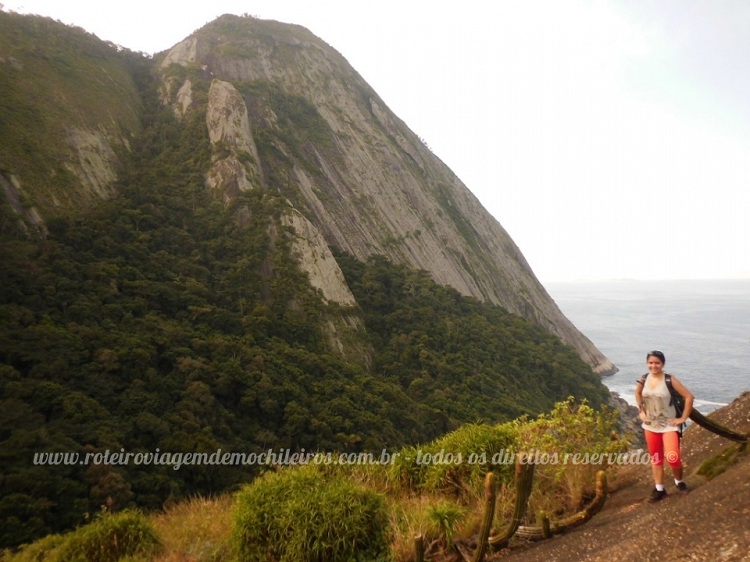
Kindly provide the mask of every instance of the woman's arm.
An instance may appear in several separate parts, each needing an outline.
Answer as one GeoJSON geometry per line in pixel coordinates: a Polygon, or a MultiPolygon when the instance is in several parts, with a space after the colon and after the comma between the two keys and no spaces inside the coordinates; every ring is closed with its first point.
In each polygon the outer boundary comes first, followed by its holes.
{"type": "Polygon", "coordinates": [[[645,412],[645,408],[643,402],[642,391],[644,387],[643,381],[637,379],[636,384],[635,393],[635,397],[636,403],[639,409],[639,417],[642,422],[649,422],[645,412]]]}

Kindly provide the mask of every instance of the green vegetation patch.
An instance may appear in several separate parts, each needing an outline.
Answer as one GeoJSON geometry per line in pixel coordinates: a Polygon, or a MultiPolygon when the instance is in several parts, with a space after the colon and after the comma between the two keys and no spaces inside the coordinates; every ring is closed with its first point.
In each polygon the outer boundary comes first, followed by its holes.
{"type": "Polygon", "coordinates": [[[509,482],[513,475],[513,456],[517,448],[517,431],[510,423],[496,425],[480,424],[467,424],[452,432],[425,445],[406,448],[399,453],[388,468],[390,480],[406,490],[439,492],[458,497],[472,493],[488,471],[493,471],[504,481],[509,482]]]}
{"type": "Polygon", "coordinates": [[[272,124],[266,123],[267,127],[256,131],[261,160],[273,159],[275,155],[274,142],[281,142],[308,172],[317,176],[322,175],[316,151],[334,160],[338,158],[335,146],[335,135],[327,122],[312,103],[302,96],[288,93],[281,87],[264,81],[243,82],[236,86],[245,98],[249,108],[268,107],[278,119],[272,124]]]}
{"type": "Polygon", "coordinates": [[[391,263],[381,256],[373,256],[365,264],[343,253],[337,253],[336,258],[355,297],[362,309],[368,334],[378,352],[374,369],[388,380],[399,384],[412,399],[435,406],[442,414],[431,422],[443,430],[435,435],[457,428],[451,420],[497,422],[506,421],[525,414],[537,414],[551,409],[555,402],[568,396],[588,399],[595,408],[607,402],[608,392],[597,375],[582,360],[573,349],[542,328],[496,305],[461,296],[455,289],[436,284],[427,272],[411,270],[391,263]]]}
{"type": "Polygon", "coordinates": [[[737,463],[740,459],[748,454],[747,443],[737,443],[724,450],[720,453],[704,461],[698,469],[696,473],[710,480],[718,476],[737,463]]]}
{"type": "Polygon", "coordinates": [[[266,474],[237,494],[237,499],[232,540],[240,558],[247,561],[293,560],[301,562],[367,560],[383,559],[388,552],[390,537],[390,524],[383,496],[340,477],[327,479],[312,467],[266,474]]]}
{"type": "Polygon", "coordinates": [[[150,521],[140,512],[126,511],[116,514],[106,513],[89,524],[83,526],[65,535],[51,535],[23,548],[14,556],[7,562],[116,562],[128,556],[137,556],[150,557],[158,552],[161,547],[150,521]]]}

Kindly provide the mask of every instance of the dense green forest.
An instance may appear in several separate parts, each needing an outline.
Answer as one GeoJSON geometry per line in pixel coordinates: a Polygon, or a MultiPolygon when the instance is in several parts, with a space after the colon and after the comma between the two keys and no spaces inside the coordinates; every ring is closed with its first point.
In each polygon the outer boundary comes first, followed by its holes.
{"type": "Polygon", "coordinates": [[[125,50],[117,55],[141,92],[142,128],[120,176],[116,197],[76,216],[58,216],[47,221],[48,236],[37,239],[22,231],[7,200],[0,205],[0,469],[0,547],[12,546],[79,524],[103,506],[112,511],[133,505],[149,509],[191,494],[212,494],[235,488],[262,470],[256,466],[193,466],[175,470],[170,466],[34,465],[34,452],[186,452],[301,450],[377,451],[429,441],[470,421],[500,422],[549,410],[556,401],[571,395],[600,404],[608,398],[604,385],[576,353],[544,330],[496,307],[435,284],[425,272],[412,271],[377,257],[365,263],[340,253],[336,255],[359,306],[351,309],[324,303],[290,254],[291,234],[279,219],[290,204],[274,190],[246,192],[227,205],[203,187],[211,156],[204,115],[192,111],[180,122],[159,104],[149,60],[125,50]],[[332,350],[326,335],[327,319],[356,318],[365,323],[360,349],[369,349],[370,360],[332,350]]]}

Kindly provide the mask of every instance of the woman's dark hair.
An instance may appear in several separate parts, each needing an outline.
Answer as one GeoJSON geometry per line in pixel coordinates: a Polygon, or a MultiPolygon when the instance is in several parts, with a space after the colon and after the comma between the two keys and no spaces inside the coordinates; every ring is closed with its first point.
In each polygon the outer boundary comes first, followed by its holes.
{"type": "Polygon", "coordinates": [[[652,356],[656,357],[657,358],[665,365],[666,361],[664,353],[660,351],[656,350],[653,350],[647,353],[647,360],[652,356]]]}

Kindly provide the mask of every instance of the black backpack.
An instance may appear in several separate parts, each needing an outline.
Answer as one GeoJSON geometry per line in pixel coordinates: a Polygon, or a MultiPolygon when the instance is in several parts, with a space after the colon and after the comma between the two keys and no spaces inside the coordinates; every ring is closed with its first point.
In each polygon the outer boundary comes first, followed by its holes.
{"type": "MultiPolygon", "coordinates": [[[[677,418],[681,418],[684,410],[684,398],[673,388],[672,383],[671,375],[665,372],[665,382],[670,394],[670,405],[675,407],[676,415],[677,418]]],[[[646,379],[650,373],[646,373],[637,381],[645,387],[646,379]]],[[[681,437],[684,428],[686,424],[684,423],[679,426],[679,434],[681,437]]]]}

